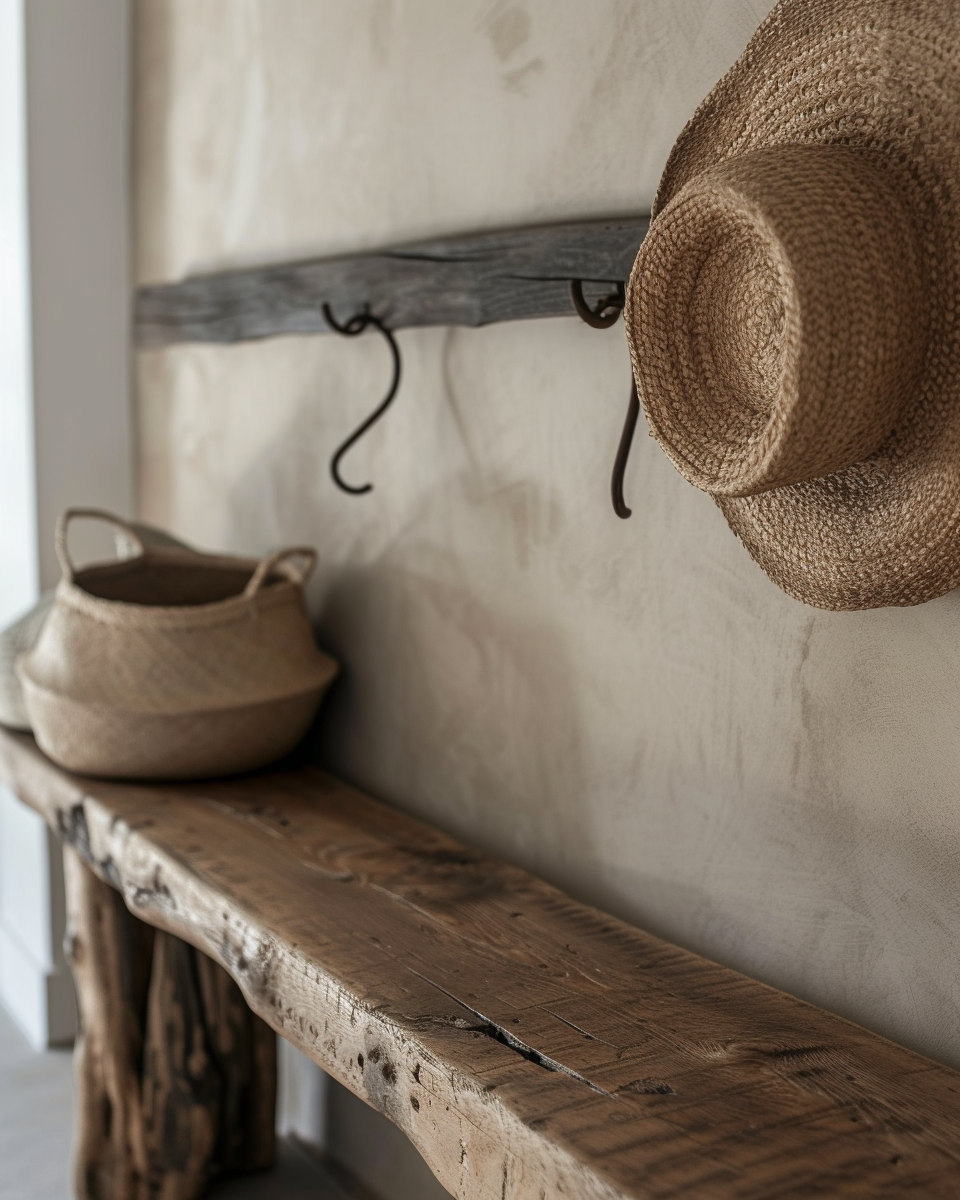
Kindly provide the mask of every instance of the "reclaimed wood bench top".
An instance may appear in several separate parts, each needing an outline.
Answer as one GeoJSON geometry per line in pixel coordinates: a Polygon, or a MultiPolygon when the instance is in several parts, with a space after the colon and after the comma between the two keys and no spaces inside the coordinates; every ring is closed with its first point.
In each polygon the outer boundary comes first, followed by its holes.
{"type": "Polygon", "coordinates": [[[489,858],[309,767],[207,783],[144,786],[86,780],[59,771],[26,735],[0,734],[0,774],[17,794],[40,813],[142,920],[185,939],[222,964],[237,981],[254,1011],[350,1089],[392,1119],[412,1139],[447,1190],[470,1200],[636,1198],[948,1197],[960,1196],[960,1075],[848,1022],[582,905],[522,870],[489,858]]]}

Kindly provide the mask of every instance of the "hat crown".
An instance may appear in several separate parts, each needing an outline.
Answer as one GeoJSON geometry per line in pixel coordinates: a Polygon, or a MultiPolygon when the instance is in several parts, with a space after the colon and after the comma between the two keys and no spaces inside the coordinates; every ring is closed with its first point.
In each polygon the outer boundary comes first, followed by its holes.
{"type": "Polygon", "coordinates": [[[712,165],[681,188],[654,221],[633,268],[627,299],[627,330],[637,379],[652,432],[683,475],[697,486],[718,496],[744,496],[831,474],[871,456],[892,432],[923,367],[926,324],[921,256],[896,170],[872,151],[841,145],[771,146],[712,165]]]}

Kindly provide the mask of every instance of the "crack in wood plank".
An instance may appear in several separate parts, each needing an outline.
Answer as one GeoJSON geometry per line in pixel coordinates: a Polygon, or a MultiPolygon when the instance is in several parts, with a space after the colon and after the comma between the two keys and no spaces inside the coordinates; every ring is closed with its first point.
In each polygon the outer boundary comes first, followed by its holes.
{"type": "Polygon", "coordinates": [[[431,979],[410,967],[406,968],[471,1013],[483,1023],[479,1026],[467,1026],[471,1031],[479,1032],[505,1045],[526,1060],[548,1071],[563,1073],[586,1085],[595,1092],[608,1097],[616,1098],[616,1093],[608,1092],[572,1068],[543,1052],[528,1045],[501,1025],[467,1003],[431,979]]]}

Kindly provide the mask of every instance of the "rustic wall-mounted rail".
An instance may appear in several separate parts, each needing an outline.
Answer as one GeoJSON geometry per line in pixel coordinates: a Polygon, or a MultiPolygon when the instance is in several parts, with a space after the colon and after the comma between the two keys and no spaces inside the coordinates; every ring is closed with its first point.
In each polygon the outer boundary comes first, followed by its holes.
{"type": "Polygon", "coordinates": [[[609,290],[602,285],[625,282],[649,224],[647,216],[531,227],[423,242],[378,253],[264,266],[194,277],[178,283],[142,287],[136,294],[135,339],[142,348],[189,341],[230,343],[274,336],[331,332],[320,307],[327,302],[338,319],[346,320],[364,305],[391,329],[435,325],[478,326],[501,321],[575,315],[568,284],[574,279],[596,284],[597,295],[609,290]]]}

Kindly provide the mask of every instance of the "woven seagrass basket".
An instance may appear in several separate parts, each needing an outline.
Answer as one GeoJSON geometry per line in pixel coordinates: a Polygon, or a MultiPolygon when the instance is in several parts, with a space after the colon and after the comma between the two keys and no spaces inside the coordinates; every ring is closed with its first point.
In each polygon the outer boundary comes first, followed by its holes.
{"type": "Polygon", "coordinates": [[[57,528],[57,551],[63,573],[51,611],[36,645],[16,662],[25,704],[39,746],[59,765],[80,773],[119,778],[183,779],[237,773],[260,767],[289,753],[305,734],[339,666],[315,646],[301,587],[315,564],[314,550],[294,547],[257,560],[143,546],[135,531],[114,515],[78,508],[63,514],[57,528]],[[122,530],[140,552],[133,558],[75,569],[67,547],[68,526],[78,516],[103,520],[122,530]]]}

